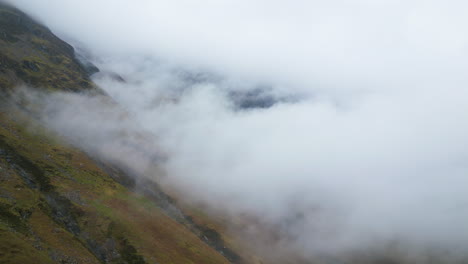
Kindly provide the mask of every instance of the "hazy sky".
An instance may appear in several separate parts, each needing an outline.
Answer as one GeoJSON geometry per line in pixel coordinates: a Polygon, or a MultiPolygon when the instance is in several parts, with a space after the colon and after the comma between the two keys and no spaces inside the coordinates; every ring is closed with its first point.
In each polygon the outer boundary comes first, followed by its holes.
{"type": "MultiPolygon", "coordinates": [[[[169,1],[131,0],[14,0],[15,4],[39,18],[61,36],[80,41],[95,55],[94,61],[102,70],[116,72],[128,80],[126,84],[104,77],[95,77],[96,82],[127,109],[138,124],[131,131],[148,133],[147,143],[137,140],[132,143],[168,157],[163,166],[170,183],[187,192],[191,198],[206,201],[214,207],[229,208],[234,212],[248,212],[275,226],[293,222],[284,229],[293,239],[290,244],[307,252],[340,250],[351,248],[364,249],[375,242],[401,240],[416,248],[439,247],[457,250],[468,245],[468,196],[466,192],[468,184],[468,64],[467,2],[463,1],[403,1],[377,0],[319,1],[175,0],[169,1]],[[278,104],[270,108],[245,111],[234,110],[224,91],[249,87],[257,83],[267,83],[282,93],[309,95],[296,102],[278,104]],[[179,68],[215,72],[224,77],[224,81],[186,84],[177,73],[179,68]],[[190,88],[176,95],[176,100],[166,100],[172,95],[168,90],[186,85],[190,88]],[[301,212],[300,220],[291,218],[301,212]]],[[[113,130],[126,129],[112,111],[101,111],[103,106],[93,100],[73,95],[60,95],[83,107],[81,118],[71,118],[70,104],[50,103],[49,107],[59,111],[44,118],[50,125],[71,137],[79,137],[87,147],[98,148],[102,155],[119,153],[121,138],[107,137],[113,130]],[[99,118],[107,121],[95,126],[82,125],[99,118]]],[[[146,167],[142,170],[151,175],[151,166],[120,157],[121,162],[146,167]]]]}

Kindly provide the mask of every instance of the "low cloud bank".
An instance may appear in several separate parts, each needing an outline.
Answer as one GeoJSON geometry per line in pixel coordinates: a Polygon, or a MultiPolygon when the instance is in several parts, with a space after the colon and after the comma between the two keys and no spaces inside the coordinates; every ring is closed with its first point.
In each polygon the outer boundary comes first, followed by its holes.
{"type": "MultiPolygon", "coordinates": [[[[160,78],[161,92],[154,80],[133,83],[130,79],[125,82],[104,76],[96,76],[95,81],[108,92],[121,106],[107,100],[73,94],[61,94],[49,95],[44,99],[45,111],[41,113],[43,122],[86,150],[175,188],[185,194],[182,198],[199,202],[231,215],[249,215],[281,234],[272,247],[281,246],[297,250],[306,257],[317,255],[338,255],[353,251],[381,250],[393,242],[410,254],[418,255],[441,251],[451,256],[465,256],[464,246],[468,244],[468,234],[464,228],[468,213],[468,198],[466,194],[467,174],[468,111],[464,93],[449,93],[429,89],[423,94],[411,91],[361,95],[344,107],[326,99],[313,98],[295,102],[278,103],[269,108],[240,109],[236,107],[225,90],[211,83],[198,83],[182,89],[180,93],[164,90],[166,78],[160,78]],[[148,89],[149,83],[156,86],[148,89]]],[[[244,232],[255,234],[262,231],[254,230],[244,232]]],[[[173,83],[171,71],[165,71],[173,83]]]]}

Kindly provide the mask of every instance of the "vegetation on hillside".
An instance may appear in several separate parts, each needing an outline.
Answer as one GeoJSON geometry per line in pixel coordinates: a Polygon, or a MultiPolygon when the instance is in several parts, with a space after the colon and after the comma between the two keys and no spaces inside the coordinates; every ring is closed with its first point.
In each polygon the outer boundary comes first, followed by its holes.
{"type": "Polygon", "coordinates": [[[79,91],[95,89],[95,86],[90,79],[89,75],[99,70],[92,66],[85,66],[76,59],[73,47],[60,39],[52,33],[49,29],[42,25],[37,23],[27,15],[16,9],[0,3],[0,86],[3,91],[10,89],[19,84],[24,84],[50,90],[75,91],[79,91]]]}
{"type": "Polygon", "coordinates": [[[98,70],[94,67],[76,60],[73,47],[58,38],[49,30],[15,8],[0,4],[0,263],[126,263],[130,264],[151,263],[210,263],[217,264],[243,261],[235,253],[226,248],[216,231],[189,222],[181,212],[179,218],[173,216],[166,208],[170,200],[155,184],[151,192],[137,192],[131,187],[131,178],[113,165],[96,159],[68,144],[59,137],[36,122],[33,116],[20,105],[13,105],[10,95],[14,93],[17,86],[24,85],[45,91],[100,92],[90,79],[90,75],[98,70]]]}

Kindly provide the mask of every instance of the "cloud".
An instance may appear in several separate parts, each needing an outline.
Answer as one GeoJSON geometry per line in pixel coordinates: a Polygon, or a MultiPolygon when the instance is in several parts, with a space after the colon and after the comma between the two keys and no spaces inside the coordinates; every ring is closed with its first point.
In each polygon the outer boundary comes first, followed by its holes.
{"type": "Polygon", "coordinates": [[[364,252],[398,241],[400,253],[404,255],[442,249],[461,255],[468,242],[468,232],[465,227],[468,216],[467,173],[468,150],[467,61],[466,4],[461,1],[312,1],[170,1],[65,1],[15,0],[16,4],[40,18],[54,30],[84,43],[94,54],[94,61],[103,71],[120,74],[127,82],[117,81],[102,73],[93,79],[130,113],[130,121],[122,122],[115,110],[90,98],[73,95],[61,95],[73,99],[64,104],[50,103],[44,117],[46,123],[98,153],[139,169],[150,177],[155,164],[163,168],[166,177],[160,180],[178,188],[189,198],[199,200],[232,213],[253,215],[267,225],[277,227],[289,247],[300,250],[302,255],[341,253],[356,250],[364,252]],[[239,109],[230,94],[255,89],[266,83],[276,99],[289,95],[297,99],[280,101],[268,108],[239,109]],[[146,134],[131,141],[141,155],[131,160],[135,147],[127,153],[121,142],[129,139],[128,133],[120,133],[119,140],[96,140],[130,129],[132,134],[146,134]],[[164,160],[147,159],[163,154],[164,160]]]}
{"type": "Polygon", "coordinates": [[[142,0],[130,2],[126,0],[109,1],[71,0],[67,1],[15,0],[15,4],[39,17],[56,31],[73,37],[103,52],[156,55],[172,62],[213,69],[223,72],[234,73],[250,78],[286,83],[290,86],[306,91],[336,89],[343,90],[389,88],[380,83],[393,82],[403,85],[430,74],[444,72],[444,76],[464,68],[460,58],[466,58],[466,45],[468,40],[464,32],[466,3],[462,1],[441,2],[437,1],[348,1],[342,0],[324,1],[232,1],[228,0],[216,1],[207,0],[195,2],[186,0],[166,1],[154,1],[142,0]]]}

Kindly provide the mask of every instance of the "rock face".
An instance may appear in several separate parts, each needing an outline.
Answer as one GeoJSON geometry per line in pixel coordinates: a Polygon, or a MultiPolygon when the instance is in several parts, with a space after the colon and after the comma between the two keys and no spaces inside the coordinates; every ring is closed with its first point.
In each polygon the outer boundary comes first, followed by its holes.
{"type": "Polygon", "coordinates": [[[48,91],[63,91],[78,92],[99,91],[90,79],[90,74],[97,72],[96,68],[77,59],[71,46],[58,38],[49,30],[15,8],[0,4],[0,263],[113,263],[117,264],[170,263],[194,263],[217,264],[243,261],[235,253],[226,248],[220,236],[212,230],[202,225],[193,225],[172,203],[171,198],[156,188],[138,191],[123,179],[134,179],[114,165],[96,159],[66,143],[63,139],[36,122],[29,112],[20,107],[5,106],[9,103],[9,94],[15,91],[15,86],[24,84],[36,89],[48,91]]]}
{"type": "Polygon", "coordinates": [[[92,65],[81,63],[75,56],[74,48],[60,39],[52,33],[49,29],[42,25],[37,23],[24,13],[12,7],[0,3],[0,88],[3,90],[10,89],[19,84],[25,84],[30,86],[44,88],[49,90],[78,91],[96,89],[88,74],[97,72],[99,70],[92,65]]]}

